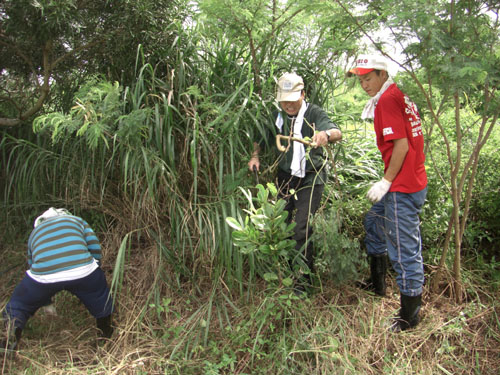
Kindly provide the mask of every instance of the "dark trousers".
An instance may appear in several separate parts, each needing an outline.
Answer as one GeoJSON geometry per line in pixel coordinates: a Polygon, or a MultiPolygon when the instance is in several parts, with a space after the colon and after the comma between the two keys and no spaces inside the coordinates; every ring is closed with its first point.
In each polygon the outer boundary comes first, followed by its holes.
{"type": "Polygon", "coordinates": [[[23,329],[27,321],[39,308],[48,304],[53,296],[60,291],[66,290],[78,297],[84,304],[92,315],[96,318],[100,318],[108,316],[113,312],[113,302],[106,281],[105,275],[101,269],[98,268],[88,276],[75,280],[52,283],[40,283],[34,280],[27,274],[16,287],[10,300],[6,306],[4,313],[4,317],[8,319],[13,320],[15,327],[23,329]]]}
{"type": "Polygon", "coordinates": [[[279,193],[279,197],[287,201],[285,209],[288,213],[287,220],[290,224],[293,220],[296,224],[293,237],[296,242],[296,250],[301,251],[311,272],[313,271],[314,259],[315,252],[312,240],[313,229],[310,220],[319,208],[324,188],[324,184],[316,185],[303,186],[303,178],[296,177],[279,169],[277,178],[279,193]],[[292,195],[290,189],[295,189],[292,195]]]}

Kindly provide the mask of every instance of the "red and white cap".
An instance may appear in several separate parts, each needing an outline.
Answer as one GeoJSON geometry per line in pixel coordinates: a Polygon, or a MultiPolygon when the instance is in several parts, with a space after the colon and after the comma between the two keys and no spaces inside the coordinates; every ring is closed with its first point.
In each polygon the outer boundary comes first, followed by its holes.
{"type": "Polygon", "coordinates": [[[374,70],[383,70],[388,71],[387,63],[384,57],[377,55],[361,55],[357,57],[354,68],[350,70],[347,74],[349,77],[353,75],[363,75],[368,73],[374,70]]]}

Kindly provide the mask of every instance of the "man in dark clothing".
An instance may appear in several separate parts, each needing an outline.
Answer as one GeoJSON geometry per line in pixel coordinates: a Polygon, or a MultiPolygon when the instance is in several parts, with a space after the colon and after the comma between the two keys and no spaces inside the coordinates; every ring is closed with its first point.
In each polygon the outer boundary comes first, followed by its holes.
{"type": "Polygon", "coordinates": [[[255,142],[252,156],[248,164],[250,170],[260,168],[259,152],[265,144],[273,143],[276,135],[291,137],[299,140],[289,141],[278,166],[277,179],[277,185],[280,191],[280,197],[287,201],[288,221],[294,220],[296,224],[293,238],[296,242],[296,249],[303,252],[305,259],[310,271],[313,269],[314,251],[311,239],[312,231],[310,220],[319,207],[327,176],[327,166],[323,146],[341,140],[341,132],[320,107],[306,102],[303,79],[295,73],[285,73],[278,81],[277,99],[282,110],[275,113],[272,124],[268,132],[268,139],[260,144],[255,142]],[[313,146],[307,154],[305,145],[300,141],[305,139],[310,141],[313,146]]]}

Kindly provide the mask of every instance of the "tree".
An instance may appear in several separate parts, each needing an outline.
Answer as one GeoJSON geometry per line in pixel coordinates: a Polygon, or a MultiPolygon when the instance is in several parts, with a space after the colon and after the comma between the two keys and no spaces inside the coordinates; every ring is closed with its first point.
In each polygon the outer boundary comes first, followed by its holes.
{"type": "MultiPolygon", "coordinates": [[[[432,139],[435,129],[439,132],[446,155],[450,172],[448,180],[442,179],[453,203],[439,267],[442,271],[452,238],[455,249],[453,269],[455,297],[459,303],[463,297],[461,281],[461,248],[481,152],[497,124],[500,111],[500,95],[498,91],[500,80],[499,4],[491,1],[476,1],[456,0],[448,1],[406,0],[394,2],[390,1],[359,2],[365,10],[362,15],[356,14],[341,0],[336,0],[370,41],[373,48],[398,64],[403,71],[411,77],[426,106],[424,112],[428,115],[430,124],[426,130],[428,140],[432,139]],[[401,48],[402,58],[388,52],[388,39],[401,48]],[[445,119],[445,113],[453,111],[454,131],[449,132],[445,119]],[[379,29],[376,25],[381,25],[385,40],[375,38],[373,30],[379,29]],[[467,154],[463,143],[466,139],[472,143],[471,152],[467,154]],[[474,114],[465,117],[467,111],[474,114]],[[473,139],[468,134],[475,134],[473,139]]],[[[432,285],[437,288],[441,275],[438,271],[432,285]]],[[[433,147],[427,144],[427,155],[432,157],[433,147]]]]}
{"type": "Polygon", "coordinates": [[[338,64],[345,52],[354,50],[355,40],[359,32],[340,15],[336,4],[322,1],[297,1],[253,0],[244,2],[232,0],[200,0],[201,13],[200,21],[213,30],[216,36],[222,29],[231,42],[240,46],[243,55],[249,55],[257,94],[262,94],[262,81],[277,71],[295,71],[304,78],[309,97],[320,95],[319,101],[326,101],[336,85],[344,80],[336,81],[337,76],[329,80],[327,85],[322,83],[337,72],[334,64],[338,64]]]}
{"type": "Polygon", "coordinates": [[[65,105],[69,105],[74,92],[87,75],[94,74],[104,74],[110,81],[119,80],[129,84],[133,78],[138,45],[142,45],[145,56],[154,64],[158,62],[166,47],[175,37],[168,25],[174,22],[182,22],[186,14],[183,4],[168,0],[153,1],[149,0],[92,1],[82,0],[41,1],[19,0],[5,0],[0,3],[0,80],[2,88],[0,94],[0,126],[17,126],[30,119],[45,106],[56,88],[59,93],[52,109],[60,109],[65,105]]]}
{"type": "Polygon", "coordinates": [[[261,65],[266,57],[267,53],[271,55],[276,52],[277,42],[277,35],[282,28],[286,28],[295,17],[304,10],[300,7],[295,8],[290,5],[278,3],[276,0],[271,1],[265,0],[255,0],[244,2],[229,0],[202,0],[200,3],[200,8],[206,16],[208,21],[217,26],[221,25],[223,29],[229,33],[229,39],[240,43],[248,49],[257,92],[261,93],[261,65]]]}

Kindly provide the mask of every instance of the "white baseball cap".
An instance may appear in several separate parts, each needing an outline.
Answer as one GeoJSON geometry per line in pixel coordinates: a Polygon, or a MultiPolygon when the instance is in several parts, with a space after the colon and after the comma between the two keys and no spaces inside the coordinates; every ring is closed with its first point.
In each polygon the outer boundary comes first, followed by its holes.
{"type": "Polygon", "coordinates": [[[35,228],[39,225],[44,221],[48,219],[53,217],[67,215],[71,215],[71,213],[67,210],[63,208],[56,209],[56,208],[51,207],[41,215],[35,219],[34,226],[35,228]]]}
{"type": "Polygon", "coordinates": [[[294,73],[285,73],[280,77],[278,81],[277,94],[277,102],[286,101],[296,101],[300,99],[302,90],[304,89],[304,83],[301,77],[294,73]]]}
{"type": "Polygon", "coordinates": [[[374,70],[382,70],[387,71],[388,69],[387,62],[385,58],[381,56],[377,55],[360,55],[356,60],[355,67],[350,70],[347,74],[349,77],[353,75],[363,75],[368,73],[374,70]]]}

